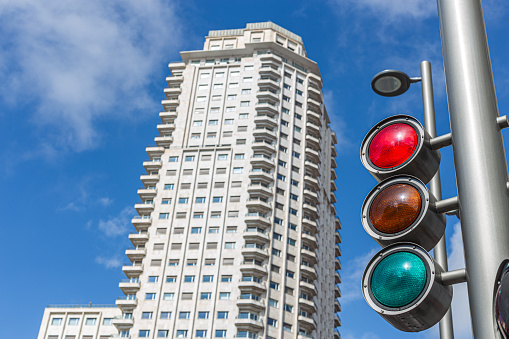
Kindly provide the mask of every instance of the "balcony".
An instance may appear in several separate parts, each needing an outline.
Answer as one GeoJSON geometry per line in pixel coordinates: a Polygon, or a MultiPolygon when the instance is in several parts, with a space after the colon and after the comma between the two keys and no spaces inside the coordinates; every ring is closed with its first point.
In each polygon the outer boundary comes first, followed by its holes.
{"type": "Polygon", "coordinates": [[[339,317],[339,316],[336,315],[334,318],[334,327],[340,327],[341,325],[341,321],[339,317]]]}
{"type": "Polygon", "coordinates": [[[153,146],[148,146],[150,147],[146,147],[146,151],[150,159],[159,158],[162,156],[165,150],[163,147],[153,146]]]}
{"type": "Polygon", "coordinates": [[[158,146],[165,147],[167,147],[171,145],[173,141],[173,137],[171,136],[162,136],[158,137],[155,137],[154,140],[158,146]]]}
{"type": "Polygon", "coordinates": [[[309,160],[305,160],[305,164],[306,170],[307,171],[312,174],[318,177],[320,174],[319,168],[317,163],[313,162],[309,160]]]}
{"type": "Polygon", "coordinates": [[[134,319],[126,319],[118,317],[114,317],[112,321],[113,325],[120,331],[124,330],[128,330],[133,327],[134,323],[134,319]]]}
{"type": "Polygon", "coordinates": [[[316,307],[314,301],[302,298],[299,298],[298,303],[299,301],[300,307],[302,307],[312,309],[312,312],[316,312],[316,307]]]}
{"type": "Polygon", "coordinates": [[[335,157],[331,157],[331,167],[333,168],[337,168],[337,163],[335,157]]]}
{"type": "Polygon", "coordinates": [[[145,161],[144,160],[143,165],[146,171],[148,172],[157,171],[161,168],[162,164],[162,161],[159,159],[153,159],[155,160],[145,161]]]}
{"type": "Polygon", "coordinates": [[[260,101],[264,101],[268,100],[273,101],[279,101],[279,95],[277,90],[267,89],[262,89],[257,92],[256,96],[260,101]]]}
{"type": "Polygon", "coordinates": [[[134,282],[130,280],[126,279],[124,279],[119,283],[119,287],[122,291],[123,293],[128,294],[135,294],[139,291],[140,287],[141,286],[139,280],[138,282],[134,282]]]}
{"type": "Polygon", "coordinates": [[[253,132],[254,137],[257,138],[262,138],[269,141],[274,142],[275,142],[277,137],[275,132],[270,128],[262,127],[257,126],[253,132]]]}
{"type": "Polygon", "coordinates": [[[312,267],[311,266],[301,265],[301,272],[309,276],[312,280],[316,280],[317,276],[316,274],[316,270],[312,267]]]}
{"type": "Polygon", "coordinates": [[[263,77],[268,77],[277,78],[281,76],[281,73],[278,66],[274,66],[266,63],[263,63],[259,71],[260,76],[263,77]]]}
{"type": "Polygon", "coordinates": [[[313,250],[317,248],[317,241],[316,237],[305,233],[304,232],[301,236],[302,238],[302,242],[313,250]]]}
{"type": "Polygon", "coordinates": [[[134,207],[138,213],[138,214],[142,215],[141,214],[151,213],[154,209],[154,204],[152,203],[138,203],[134,205],[134,207]]]}
{"type": "Polygon", "coordinates": [[[333,130],[331,133],[332,142],[334,145],[338,143],[337,137],[335,132],[333,130]]]}
{"type": "Polygon", "coordinates": [[[337,246],[336,244],[335,249],[335,257],[341,256],[342,254],[341,255],[341,250],[338,244],[337,246]]]}
{"type": "Polygon", "coordinates": [[[310,97],[307,98],[308,107],[312,110],[316,110],[321,111],[321,103],[318,101],[310,97]]]}
{"type": "Polygon", "coordinates": [[[244,259],[252,258],[263,261],[269,257],[269,253],[268,253],[267,249],[262,249],[255,247],[249,247],[243,246],[241,250],[241,254],[246,258],[244,259]]]}
{"type": "MultiPolygon", "coordinates": [[[[306,122],[306,126],[307,130],[313,133],[320,134],[320,129],[319,125],[316,124],[311,121],[307,121],[309,122],[306,122]]],[[[319,141],[318,142],[319,144],[319,141]]]]}
{"type": "Polygon", "coordinates": [[[259,265],[250,261],[243,261],[240,267],[240,271],[244,273],[256,275],[254,276],[264,275],[264,277],[267,273],[266,265],[259,265]]]}
{"type": "Polygon", "coordinates": [[[335,329],[334,334],[334,338],[332,339],[341,339],[341,335],[340,335],[339,331],[336,331],[335,329]]]}
{"type": "Polygon", "coordinates": [[[331,181],[330,186],[331,184],[331,191],[336,191],[337,189],[337,187],[334,181],[331,181]]]}
{"type": "Polygon", "coordinates": [[[334,205],[334,204],[331,203],[330,206],[331,213],[332,215],[336,215],[337,213],[336,209],[334,205]]]}
{"type": "Polygon", "coordinates": [[[249,178],[253,181],[260,181],[264,182],[268,184],[273,182],[274,180],[274,174],[266,170],[260,169],[254,169],[249,172],[249,178]]]}
{"type": "Polygon", "coordinates": [[[305,249],[301,249],[301,254],[304,260],[314,264],[317,262],[317,258],[315,253],[316,252],[305,249]]]}
{"type": "Polygon", "coordinates": [[[339,259],[337,258],[336,257],[334,261],[335,265],[335,269],[336,271],[341,269],[341,263],[339,259]]]}
{"type": "Polygon", "coordinates": [[[309,199],[311,201],[316,201],[317,204],[318,202],[318,195],[316,192],[309,189],[305,187],[303,191],[305,199],[309,199]]]}
{"type": "Polygon", "coordinates": [[[152,186],[156,185],[159,181],[159,175],[157,174],[143,174],[139,177],[142,182],[144,186],[152,186]]]}
{"type": "Polygon", "coordinates": [[[337,272],[335,272],[335,284],[340,284],[341,282],[341,278],[339,273],[337,272]]]}
{"type": "Polygon", "coordinates": [[[308,110],[306,111],[307,121],[307,122],[311,122],[315,124],[316,125],[321,126],[322,124],[321,119],[321,115],[320,111],[308,110]]]}
{"type": "Polygon", "coordinates": [[[253,299],[241,299],[239,296],[236,303],[239,308],[243,310],[253,309],[256,310],[265,310],[265,307],[264,300],[260,298],[256,299],[252,298],[253,299]]]}
{"type": "Polygon", "coordinates": [[[303,316],[304,315],[300,315],[298,316],[299,326],[300,328],[304,328],[308,330],[308,332],[312,332],[316,327],[315,322],[311,317],[303,316]]]}
{"type": "Polygon", "coordinates": [[[142,199],[152,199],[156,197],[157,191],[155,188],[145,189],[147,188],[142,188],[137,190],[137,192],[141,200],[142,199]]]}
{"type": "Polygon", "coordinates": [[[314,284],[303,281],[300,281],[299,283],[301,290],[305,293],[309,295],[315,296],[317,295],[317,291],[315,286],[314,284]]]}
{"type": "Polygon", "coordinates": [[[182,92],[182,88],[180,86],[174,85],[173,86],[168,88],[164,88],[164,92],[167,98],[173,97],[177,95],[177,96],[182,92]]]}
{"type": "Polygon", "coordinates": [[[275,119],[273,115],[259,114],[258,114],[254,117],[254,121],[257,127],[264,127],[272,129],[277,128],[278,124],[277,120],[275,119]]]}
{"type": "Polygon", "coordinates": [[[272,209],[271,203],[265,201],[261,199],[259,199],[253,198],[255,199],[251,199],[247,200],[246,205],[250,210],[258,210],[264,212],[270,212],[272,209]]]}
{"type": "Polygon", "coordinates": [[[133,225],[136,229],[138,231],[148,228],[151,224],[152,221],[150,217],[146,218],[143,218],[139,216],[135,216],[131,221],[133,225]]]}
{"type": "Polygon", "coordinates": [[[319,97],[321,96],[321,92],[318,88],[313,85],[308,85],[308,91],[311,95],[311,93],[319,97]]]}
{"type": "Polygon", "coordinates": [[[122,268],[123,271],[126,276],[130,278],[133,277],[138,277],[142,272],[143,274],[143,265],[141,264],[134,265],[132,264],[125,264],[122,268]]]}
{"type": "Polygon", "coordinates": [[[170,111],[173,109],[174,109],[179,106],[180,102],[180,100],[176,98],[175,98],[171,100],[162,100],[161,104],[162,104],[165,110],[166,111],[170,111]]]}
{"type": "Polygon", "coordinates": [[[306,186],[310,187],[315,190],[319,190],[320,189],[319,184],[317,179],[308,175],[306,175],[305,174],[304,179],[306,186]]]}
{"type": "Polygon", "coordinates": [[[160,112],[159,115],[163,123],[169,123],[173,121],[177,118],[177,114],[176,110],[171,110],[173,111],[165,112],[160,112]]]}
{"type": "Polygon", "coordinates": [[[158,124],[157,127],[158,130],[161,135],[168,134],[172,133],[175,129],[175,123],[164,123],[162,124],[158,124]]]}
{"type": "Polygon", "coordinates": [[[246,318],[241,318],[237,316],[235,319],[235,325],[240,329],[254,331],[259,331],[263,329],[264,327],[262,322],[258,320],[246,318]]]}
{"type": "Polygon", "coordinates": [[[146,249],[144,248],[138,249],[136,248],[126,249],[125,253],[127,256],[132,262],[137,261],[141,261],[146,255],[146,249]]]}
{"type": "Polygon", "coordinates": [[[265,215],[261,213],[258,213],[254,212],[252,213],[247,213],[244,220],[246,224],[248,227],[252,226],[256,226],[266,228],[271,226],[271,220],[265,215]]]}
{"type": "Polygon", "coordinates": [[[339,301],[337,300],[335,300],[334,305],[334,312],[336,313],[341,312],[341,305],[339,301]]]}
{"type": "Polygon", "coordinates": [[[333,204],[337,202],[337,200],[336,196],[334,192],[331,192],[330,195],[330,200],[332,204],[333,204]]]}
{"type": "Polygon", "coordinates": [[[137,305],[137,299],[127,299],[124,295],[123,297],[119,297],[116,301],[116,305],[123,311],[128,310],[133,310],[137,305]]]}
{"type": "Polygon", "coordinates": [[[240,280],[238,284],[238,288],[242,291],[249,292],[259,293],[261,294],[266,292],[266,287],[264,283],[252,281],[246,281],[240,280]]]}
{"type": "Polygon", "coordinates": [[[321,161],[320,156],[318,151],[312,148],[308,147],[306,147],[305,150],[306,158],[316,163],[320,163],[321,161]]]}
{"type": "Polygon", "coordinates": [[[337,286],[335,286],[334,291],[334,297],[336,298],[340,298],[341,296],[341,291],[339,287],[337,286]]]}
{"type": "Polygon", "coordinates": [[[255,142],[252,144],[252,148],[253,152],[265,152],[269,154],[273,154],[276,152],[275,145],[276,144],[266,141],[258,141],[260,142],[255,142]]]}
{"type": "Polygon", "coordinates": [[[243,237],[245,241],[246,242],[253,241],[265,244],[269,242],[269,237],[267,232],[245,230],[243,233],[243,237]]]}
{"type": "Polygon", "coordinates": [[[261,184],[250,184],[247,188],[248,193],[250,194],[254,194],[268,198],[272,197],[272,188],[267,186],[265,186],[260,183],[261,184]]]}
{"type": "MultiPolygon", "coordinates": [[[[320,140],[314,136],[308,134],[306,135],[306,139],[307,145],[308,145],[312,148],[320,150],[321,149],[320,140]]],[[[309,124],[311,123],[306,123],[309,124]]]]}
{"type": "Polygon", "coordinates": [[[338,231],[336,230],[341,230],[342,228],[339,218],[335,218],[335,227],[336,225],[335,230],[338,231]]]}
{"type": "Polygon", "coordinates": [[[259,102],[255,105],[255,109],[259,114],[263,114],[276,115],[279,113],[279,109],[278,106],[267,101],[265,102],[259,102]]]}
{"type": "Polygon", "coordinates": [[[336,244],[340,244],[342,242],[341,237],[339,233],[340,232],[335,232],[335,242],[336,244]]]}
{"type": "Polygon", "coordinates": [[[308,218],[302,218],[302,222],[303,226],[308,227],[311,231],[312,233],[316,233],[320,230],[318,230],[316,221],[312,220],[308,218]]]}
{"type": "Polygon", "coordinates": [[[275,165],[273,160],[272,157],[265,155],[255,155],[250,158],[250,162],[253,168],[254,167],[262,167],[270,170],[274,168],[275,165]]]}
{"type": "Polygon", "coordinates": [[[146,243],[148,241],[149,237],[149,233],[147,232],[143,232],[139,233],[133,233],[129,234],[129,238],[131,242],[134,246],[142,245],[146,243]]]}
{"type": "Polygon", "coordinates": [[[276,91],[280,89],[280,83],[279,79],[277,79],[262,77],[257,83],[260,88],[266,88],[274,90],[276,90],[276,91]]]}
{"type": "Polygon", "coordinates": [[[337,151],[336,149],[332,144],[331,149],[331,156],[333,157],[337,157],[337,151]]]}
{"type": "Polygon", "coordinates": [[[302,208],[303,206],[303,211],[308,215],[312,216],[313,218],[318,219],[318,209],[314,206],[306,202],[304,202],[302,208]]]}
{"type": "Polygon", "coordinates": [[[166,76],[166,81],[170,87],[175,86],[173,85],[179,84],[183,82],[184,78],[183,76],[168,76],[167,78],[166,76]]]}

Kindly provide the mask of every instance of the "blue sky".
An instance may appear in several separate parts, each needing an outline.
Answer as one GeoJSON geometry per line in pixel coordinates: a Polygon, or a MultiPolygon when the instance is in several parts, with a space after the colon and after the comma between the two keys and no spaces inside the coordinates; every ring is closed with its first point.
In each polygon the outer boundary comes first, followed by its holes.
{"type": "MultiPolygon", "coordinates": [[[[344,339],[408,338],[438,338],[436,328],[417,334],[405,334],[394,329],[366,305],[360,290],[360,278],[366,262],[379,247],[363,230],[359,216],[363,199],[376,182],[363,168],[359,159],[359,147],[365,133],[378,121],[393,114],[411,114],[422,120],[421,88],[418,83],[401,97],[385,98],[375,95],[369,87],[372,76],[383,69],[394,68],[418,77],[420,61],[429,60],[432,64],[439,134],[449,133],[449,127],[436,4],[428,0],[386,0],[242,1],[82,0],[71,1],[0,0],[0,128],[2,161],[0,165],[2,232],[3,243],[0,247],[2,278],[0,338],[33,338],[37,335],[44,307],[48,304],[79,303],[111,303],[122,294],[117,283],[124,277],[120,267],[127,259],[123,252],[130,244],[126,235],[135,229],[129,224],[138,198],[136,191],[141,185],[139,175],[143,173],[142,161],[146,159],[145,146],[153,144],[169,62],[179,60],[179,51],[201,49],[209,29],[244,28],[247,22],[272,21],[303,37],[309,57],[319,64],[324,81],[324,92],[332,127],[338,134],[338,214],[342,222],[343,305],[341,334],[344,339]]],[[[509,106],[509,45],[507,41],[509,6],[504,0],[484,0],[483,4],[500,112],[506,114],[509,106]]],[[[453,308],[457,339],[471,338],[466,302],[465,285],[456,287],[453,308]]],[[[462,266],[461,234],[457,219],[449,218],[446,232],[452,269],[462,266]]],[[[456,196],[451,147],[442,151],[443,198],[456,196]]]]}

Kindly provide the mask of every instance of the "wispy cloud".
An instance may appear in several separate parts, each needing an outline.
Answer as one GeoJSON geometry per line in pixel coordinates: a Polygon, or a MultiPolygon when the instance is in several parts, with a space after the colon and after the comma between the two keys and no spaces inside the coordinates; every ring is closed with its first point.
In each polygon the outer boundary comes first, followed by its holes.
{"type": "Polygon", "coordinates": [[[117,268],[121,266],[122,264],[122,260],[121,262],[120,258],[114,257],[110,257],[110,258],[102,256],[99,256],[95,258],[96,263],[103,265],[106,269],[117,268]]]}
{"type": "Polygon", "coordinates": [[[393,0],[389,1],[383,0],[336,0],[339,4],[347,2],[351,4],[355,4],[360,10],[366,10],[386,20],[392,20],[397,17],[403,16],[410,17],[409,19],[414,19],[427,18],[433,15],[436,15],[437,9],[436,2],[427,0],[393,0]]]}
{"type": "Polygon", "coordinates": [[[331,121],[331,128],[336,134],[338,142],[337,146],[338,152],[343,153],[356,148],[353,143],[347,134],[348,129],[345,122],[342,118],[342,112],[338,112],[337,104],[335,101],[335,95],[333,91],[329,90],[324,90],[324,99],[325,105],[331,121]]]}
{"type": "Polygon", "coordinates": [[[341,288],[342,292],[341,303],[345,305],[349,303],[363,298],[361,287],[361,282],[362,276],[364,269],[367,265],[368,261],[373,257],[377,250],[373,248],[373,249],[366,253],[352,259],[344,263],[344,267],[341,272],[342,280],[341,288]]]}
{"type": "Polygon", "coordinates": [[[110,206],[113,202],[113,199],[112,199],[108,197],[102,197],[98,199],[99,204],[105,207],[106,207],[110,206]]]}
{"type": "Polygon", "coordinates": [[[131,226],[130,222],[132,218],[135,213],[132,207],[126,207],[116,216],[110,218],[106,220],[100,220],[98,224],[98,229],[107,237],[116,237],[127,233],[131,226]]]}
{"type": "Polygon", "coordinates": [[[147,88],[156,69],[167,63],[168,53],[178,50],[181,39],[181,25],[173,7],[163,0],[138,1],[134,0],[119,1],[82,0],[67,2],[56,0],[39,1],[35,0],[1,0],[0,5],[0,38],[2,42],[0,57],[0,76],[3,80],[0,86],[5,101],[16,107],[22,107],[39,131],[45,154],[62,151],[81,151],[96,147],[101,135],[96,126],[99,120],[105,118],[124,118],[137,110],[150,111],[157,104],[149,95],[147,88]]]}

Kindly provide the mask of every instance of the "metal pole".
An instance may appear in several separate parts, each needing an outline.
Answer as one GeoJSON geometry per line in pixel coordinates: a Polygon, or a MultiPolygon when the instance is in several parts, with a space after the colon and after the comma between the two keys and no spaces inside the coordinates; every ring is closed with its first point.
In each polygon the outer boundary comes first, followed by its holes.
{"type": "MultiPolygon", "coordinates": [[[[423,107],[424,121],[426,129],[432,138],[436,137],[436,126],[433,91],[431,66],[428,61],[422,61],[420,65],[423,107]]],[[[439,324],[440,336],[441,339],[454,339],[452,316],[450,307],[445,316],[441,319],[439,324]]],[[[434,249],[434,256],[439,265],[447,272],[448,268],[445,235],[444,235],[437,244],[434,249]]],[[[441,182],[440,175],[440,171],[439,169],[429,183],[430,192],[435,196],[438,201],[442,200],[441,182]]]]}
{"type": "Polygon", "coordinates": [[[500,128],[497,123],[498,110],[482,8],[480,0],[437,0],[446,83],[456,175],[467,276],[467,282],[473,333],[473,338],[492,339],[499,338],[496,328],[493,309],[493,299],[496,271],[503,260],[509,258],[509,199],[507,189],[508,174],[504,147],[500,128]]]}

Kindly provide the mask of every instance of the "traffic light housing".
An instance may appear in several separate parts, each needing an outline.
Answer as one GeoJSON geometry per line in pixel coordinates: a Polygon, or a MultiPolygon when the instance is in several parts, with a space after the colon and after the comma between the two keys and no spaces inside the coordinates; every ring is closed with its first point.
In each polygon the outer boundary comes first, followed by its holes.
{"type": "Polygon", "coordinates": [[[375,179],[379,182],[370,192],[363,203],[361,214],[362,224],[368,234],[384,248],[373,257],[365,269],[362,280],[362,286],[364,297],[370,306],[397,329],[408,332],[424,331],[439,322],[449,309],[452,298],[452,287],[444,285],[440,279],[444,269],[426,252],[434,248],[444,234],[446,224],[445,215],[438,213],[436,209],[437,198],[425,187],[438,170],[440,162],[440,152],[431,148],[431,137],[415,117],[404,115],[397,115],[383,120],[368,132],[361,145],[361,161],[375,179]]]}
{"type": "Polygon", "coordinates": [[[406,115],[396,115],[383,120],[370,130],[364,139],[361,146],[361,160],[364,166],[378,182],[399,174],[407,174],[415,176],[425,183],[429,182],[438,169],[440,161],[440,153],[436,150],[432,150],[430,142],[430,136],[416,118],[406,115]]]}
{"type": "Polygon", "coordinates": [[[497,277],[495,288],[494,304],[495,310],[495,318],[499,332],[504,339],[509,338],[509,260],[505,260],[500,267],[497,277]]]}
{"type": "Polygon", "coordinates": [[[410,243],[398,243],[389,246],[377,253],[368,264],[364,272],[362,280],[362,288],[364,297],[369,305],[386,320],[399,330],[407,332],[418,332],[429,328],[437,323],[445,314],[449,308],[452,298],[452,287],[440,284],[440,276],[443,272],[442,267],[420,246],[410,243]]]}

